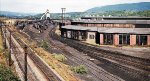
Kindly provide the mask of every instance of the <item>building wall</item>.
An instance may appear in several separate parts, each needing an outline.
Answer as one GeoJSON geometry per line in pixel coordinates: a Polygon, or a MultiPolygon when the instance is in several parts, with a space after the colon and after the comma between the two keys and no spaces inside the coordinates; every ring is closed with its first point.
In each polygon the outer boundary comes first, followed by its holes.
{"type": "MultiPolygon", "coordinates": [[[[82,40],[88,42],[86,43],[96,44],[96,37],[96,32],[92,32],[88,31],[87,33],[87,31],[78,31],[78,32],[79,35],[77,37],[79,38],[78,40],[82,40]],[[81,32],[85,34],[83,34],[82,35],[80,34],[79,34],[80,33],[79,32],[81,33],[81,32]],[[83,39],[81,39],[82,38],[83,36],[83,39]]],[[[63,32],[62,35],[64,37],[76,39],[72,37],[75,37],[77,33],[77,32],[75,32],[76,34],[75,33],[74,35],[72,30],[66,30],[68,31],[64,30],[61,32],[63,32]],[[72,32],[72,36],[71,34],[72,32]]],[[[114,36],[110,36],[114,38],[112,39],[113,41],[113,45],[118,46],[119,44],[119,34],[110,34],[114,36]]],[[[137,43],[136,39],[137,40],[136,36],[138,35],[135,35],[131,34],[130,37],[130,41],[129,41],[131,46],[133,46],[138,45],[135,43],[137,43]]],[[[97,41],[98,39],[100,41],[98,41],[100,44],[101,45],[105,44],[104,43],[105,36],[104,35],[106,34],[99,34],[97,41]]],[[[146,41],[148,46],[150,46],[150,35],[146,35],[147,37],[147,41],[146,41]]]]}
{"type": "Polygon", "coordinates": [[[150,45],[150,35],[146,36],[148,37],[147,39],[147,43],[149,47],[150,45]]]}
{"type": "Polygon", "coordinates": [[[103,34],[100,34],[100,44],[103,45],[104,43],[103,39],[104,40],[103,34]]]}
{"type": "Polygon", "coordinates": [[[103,24],[96,24],[97,27],[103,27],[103,24]]]}
{"type": "Polygon", "coordinates": [[[114,34],[113,41],[113,42],[115,46],[119,45],[119,35],[118,34],[114,34]]]}
{"type": "Polygon", "coordinates": [[[93,24],[88,24],[88,27],[91,27],[92,25],[93,24]]]}
{"type": "Polygon", "coordinates": [[[136,45],[136,35],[130,35],[130,45],[132,46],[136,45]]]}
{"type": "MultiPolygon", "coordinates": [[[[107,24],[101,23],[103,24],[95,23],[81,23],[83,24],[79,23],[75,23],[80,26],[83,26],[87,27],[85,26],[92,27],[96,27],[94,26],[99,27],[107,27],[111,28],[109,27],[114,28],[135,28],[135,25],[133,24],[109,24],[105,23],[107,24]]],[[[74,25],[76,24],[71,24],[74,25]]]]}
{"type": "Polygon", "coordinates": [[[97,40],[95,38],[96,32],[87,32],[87,38],[86,42],[93,44],[97,43],[95,41],[97,40]],[[92,39],[91,36],[94,36],[92,39]]]}

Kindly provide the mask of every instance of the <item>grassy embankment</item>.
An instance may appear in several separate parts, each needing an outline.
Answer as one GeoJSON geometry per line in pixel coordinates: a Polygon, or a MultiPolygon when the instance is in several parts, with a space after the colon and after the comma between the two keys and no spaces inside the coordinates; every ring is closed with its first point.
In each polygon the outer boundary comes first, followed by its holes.
{"type": "Polygon", "coordinates": [[[4,51],[2,38],[1,31],[0,29],[0,81],[19,81],[18,76],[17,78],[16,73],[14,69],[15,69],[14,65],[13,65],[10,67],[8,66],[6,60],[7,62],[7,56],[9,55],[5,55],[8,53],[5,51],[9,51],[7,50],[5,50],[4,51]]]}

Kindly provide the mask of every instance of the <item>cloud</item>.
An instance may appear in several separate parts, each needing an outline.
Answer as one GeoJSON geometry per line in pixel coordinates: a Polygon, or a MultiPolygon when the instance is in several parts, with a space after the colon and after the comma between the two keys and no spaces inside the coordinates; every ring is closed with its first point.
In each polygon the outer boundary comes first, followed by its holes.
{"type": "Polygon", "coordinates": [[[32,11],[32,13],[37,12],[45,12],[47,8],[48,9],[53,13],[57,12],[61,12],[61,8],[64,7],[65,7],[67,12],[80,11],[84,11],[88,9],[93,7],[100,6],[115,4],[128,3],[143,2],[143,1],[148,2],[150,2],[149,0],[0,0],[0,10],[10,11],[21,12],[27,12],[31,13],[32,11]]]}

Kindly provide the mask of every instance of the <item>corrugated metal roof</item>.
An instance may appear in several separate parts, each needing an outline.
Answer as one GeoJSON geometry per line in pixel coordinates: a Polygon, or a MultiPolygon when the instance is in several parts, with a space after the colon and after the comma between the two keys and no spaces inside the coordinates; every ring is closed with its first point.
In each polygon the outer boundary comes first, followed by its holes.
{"type": "Polygon", "coordinates": [[[150,28],[134,28],[133,32],[137,34],[150,34],[150,28]]]}
{"type": "Polygon", "coordinates": [[[150,34],[150,28],[111,28],[103,31],[99,31],[97,32],[104,33],[124,33],[137,34],[150,34]]]}
{"type": "Polygon", "coordinates": [[[150,17],[134,17],[136,16],[132,17],[134,16],[130,17],[129,16],[127,17],[116,17],[112,16],[114,17],[81,17],[81,19],[95,19],[100,20],[98,19],[109,20],[150,20],[150,17]]]}
{"type": "Polygon", "coordinates": [[[79,21],[75,20],[77,21],[73,21],[71,22],[82,23],[109,23],[122,24],[150,24],[150,20],[77,20],[79,21]]]}
{"type": "Polygon", "coordinates": [[[93,31],[97,31],[97,27],[85,27],[81,26],[69,25],[65,25],[67,26],[63,26],[61,27],[67,29],[80,30],[84,30],[93,31]]]}
{"type": "Polygon", "coordinates": [[[136,34],[150,34],[150,28],[111,28],[107,27],[109,28],[101,27],[102,28],[96,27],[88,27],[80,26],[68,25],[66,26],[62,26],[62,28],[66,29],[79,30],[83,30],[92,31],[96,31],[100,33],[123,33],[136,34]]]}
{"type": "Polygon", "coordinates": [[[133,28],[110,28],[110,29],[103,31],[99,31],[97,32],[108,33],[127,33],[131,32],[129,33],[133,32],[133,28]]]}

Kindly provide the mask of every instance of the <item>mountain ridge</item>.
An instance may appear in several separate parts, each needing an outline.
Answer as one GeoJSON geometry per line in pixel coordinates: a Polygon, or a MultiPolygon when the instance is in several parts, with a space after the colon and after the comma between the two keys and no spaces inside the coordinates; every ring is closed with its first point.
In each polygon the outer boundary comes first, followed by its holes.
{"type": "Polygon", "coordinates": [[[95,7],[87,10],[84,12],[99,12],[112,11],[118,11],[127,10],[132,11],[130,10],[137,11],[150,10],[150,2],[140,2],[138,3],[126,3],[122,4],[110,5],[98,7],[95,7]]]}
{"type": "MultiPolygon", "coordinates": [[[[145,16],[143,17],[148,16],[150,16],[150,2],[141,2],[139,3],[128,3],[122,4],[110,5],[99,7],[95,7],[84,12],[67,12],[65,15],[65,16],[73,18],[76,18],[89,15],[101,16],[105,15],[106,16],[112,15],[113,16],[143,16],[141,17],[145,16]],[[118,6],[114,8],[114,7],[111,6],[116,6],[116,5],[118,6]],[[122,6],[123,4],[123,8],[119,6],[122,6]],[[131,5],[133,6],[128,6],[131,5]],[[111,10],[113,11],[108,11],[111,10]]],[[[38,18],[42,16],[43,13],[26,13],[6,11],[0,11],[0,16],[3,17],[7,17],[5,16],[9,17],[22,18],[38,17],[38,18]]],[[[54,18],[61,18],[61,13],[51,13],[51,16],[54,18]]]]}
{"type": "Polygon", "coordinates": [[[21,16],[28,16],[38,14],[36,13],[25,13],[17,12],[5,11],[0,11],[0,15],[5,16],[11,17],[14,16],[18,17],[21,16]]]}

